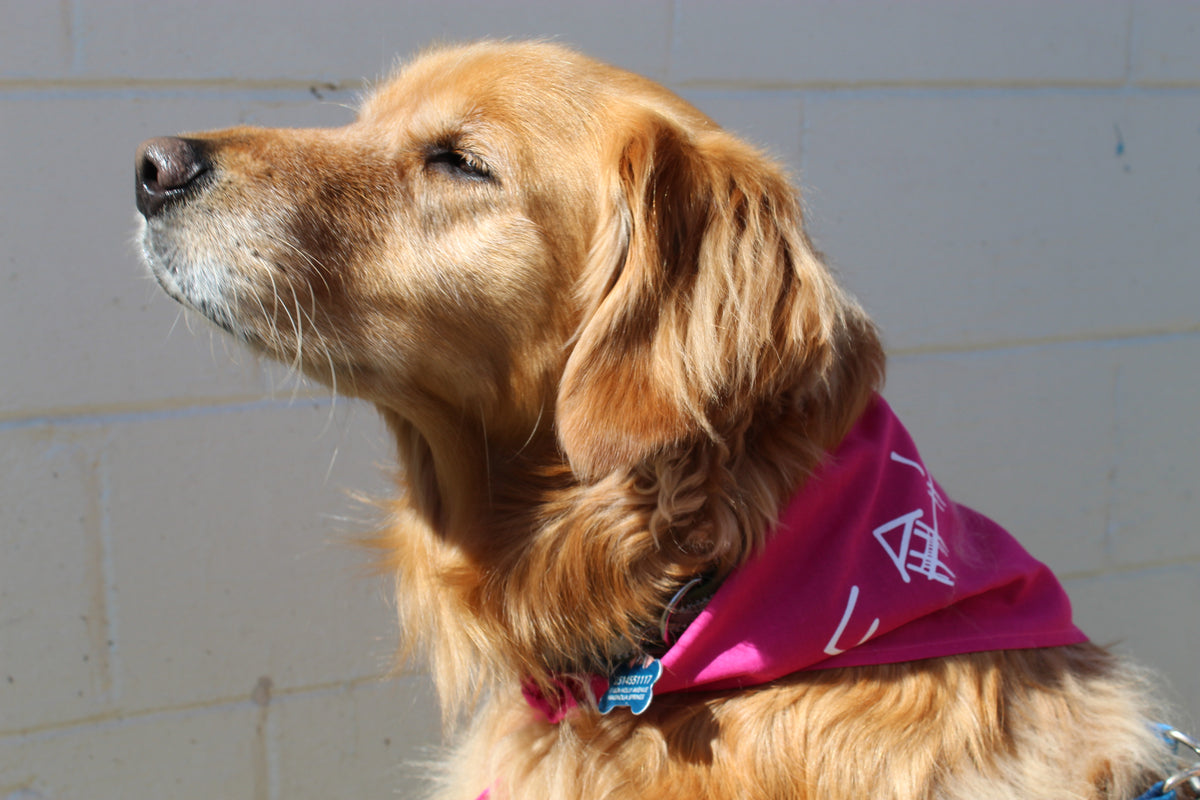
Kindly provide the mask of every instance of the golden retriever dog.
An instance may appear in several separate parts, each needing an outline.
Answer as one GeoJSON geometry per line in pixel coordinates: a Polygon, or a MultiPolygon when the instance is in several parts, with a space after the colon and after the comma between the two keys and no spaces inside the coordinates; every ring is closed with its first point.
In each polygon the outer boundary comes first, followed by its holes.
{"type": "Polygon", "coordinates": [[[857,303],[840,289],[805,234],[799,199],[778,166],[660,85],[548,43],[481,43],[423,53],[369,95],[352,123],[339,129],[279,130],[246,127],[144,142],[136,158],[144,258],[166,292],[251,347],[378,408],[395,440],[403,484],[373,542],[396,583],[406,641],[428,659],[457,742],[433,791],[443,798],[808,798],[1088,798],[1133,799],[1167,774],[1168,751],[1148,723],[1156,717],[1136,672],[1044,610],[1065,603],[1055,579],[1013,548],[1027,579],[1048,594],[1009,617],[969,610],[956,599],[888,633],[879,621],[913,592],[992,579],[991,547],[1007,534],[946,500],[906,444],[871,445],[876,430],[902,434],[879,398],[885,358],[876,329],[857,303]],[[858,514],[826,474],[862,461],[854,493],[912,476],[928,509],[865,521],[865,529],[780,521],[796,496],[858,514]],[[883,563],[869,583],[838,584],[841,552],[883,563]],[[710,658],[687,649],[718,627],[735,642],[710,658]],[[816,640],[818,657],[776,663],[772,648],[816,640]],[[612,688],[652,685],[638,669],[660,672],[655,695],[632,700],[612,688]],[[786,579],[759,578],[802,550],[786,579]],[[1038,617],[1049,638],[1026,637],[1024,614],[1038,617]],[[729,659],[759,666],[705,677],[729,659]],[[976,637],[993,615],[1007,633],[976,637]],[[822,599],[792,602],[811,585],[824,587],[822,599]],[[958,645],[925,642],[930,624],[958,645]],[[758,637],[777,613],[792,625],[758,637]],[[882,596],[873,626],[858,613],[882,596]],[[860,445],[884,457],[847,455],[860,445]],[[946,532],[966,519],[960,539],[946,532]]]}

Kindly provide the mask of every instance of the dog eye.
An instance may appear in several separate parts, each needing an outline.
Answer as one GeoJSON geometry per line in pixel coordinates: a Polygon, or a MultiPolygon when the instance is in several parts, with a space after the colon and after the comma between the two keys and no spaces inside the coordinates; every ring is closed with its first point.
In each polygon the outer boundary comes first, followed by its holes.
{"type": "Polygon", "coordinates": [[[476,154],[460,149],[442,148],[430,152],[426,158],[427,167],[444,171],[458,176],[476,179],[489,179],[493,177],[489,168],[476,154]]]}

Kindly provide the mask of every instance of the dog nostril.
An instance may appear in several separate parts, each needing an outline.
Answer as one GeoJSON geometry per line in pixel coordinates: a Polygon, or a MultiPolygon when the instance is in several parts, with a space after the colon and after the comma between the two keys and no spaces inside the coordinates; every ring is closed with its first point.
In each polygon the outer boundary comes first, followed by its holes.
{"type": "Polygon", "coordinates": [[[158,186],[158,167],[152,159],[144,158],[142,163],[139,183],[144,186],[151,187],[158,186]]]}
{"type": "Polygon", "coordinates": [[[148,140],[139,146],[135,160],[136,204],[139,211],[148,219],[158,213],[170,203],[183,198],[190,188],[194,187],[198,178],[209,170],[210,164],[205,156],[200,142],[176,137],[161,137],[148,140]]]}

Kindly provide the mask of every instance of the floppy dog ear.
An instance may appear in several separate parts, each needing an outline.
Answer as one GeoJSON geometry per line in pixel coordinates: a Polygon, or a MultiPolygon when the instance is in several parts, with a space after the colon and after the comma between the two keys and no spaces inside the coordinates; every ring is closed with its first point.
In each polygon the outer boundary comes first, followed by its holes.
{"type": "Polygon", "coordinates": [[[832,366],[849,311],[878,351],[874,330],[855,304],[838,290],[802,232],[799,200],[779,169],[756,151],[713,126],[692,134],[675,122],[649,113],[617,147],[608,203],[583,284],[585,318],[565,369],[557,404],[559,439],[575,472],[591,478],[638,463],[676,445],[702,438],[717,440],[770,397],[778,404],[781,392],[836,380],[832,366]]]}

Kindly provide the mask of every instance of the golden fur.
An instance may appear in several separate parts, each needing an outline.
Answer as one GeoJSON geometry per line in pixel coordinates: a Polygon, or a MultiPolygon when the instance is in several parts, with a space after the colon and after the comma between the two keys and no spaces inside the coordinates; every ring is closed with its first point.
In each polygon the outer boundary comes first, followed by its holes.
{"type": "Polygon", "coordinates": [[[557,726],[539,721],[519,695],[520,681],[597,673],[637,646],[679,584],[706,570],[727,571],[750,556],[768,534],[779,508],[825,452],[839,441],[882,381],[884,356],[874,327],[857,304],[839,289],[803,231],[799,202],[779,168],[663,87],[552,45],[483,43],[426,52],[369,96],[353,124],[334,130],[237,129],[198,135],[206,171],[144,226],[145,256],[166,290],[246,342],[378,407],[396,438],[404,488],[375,543],[396,583],[408,641],[429,653],[448,717],[475,709],[438,791],[444,798],[471,798],[490,785],[493,798],[1125,798],[1141,793],[1159,766],[1159,746],[1145,728],[1146,703],[1136,676],[1096,646],[976,654],[898,665],[806,672],[744,691],[663,695],[640,717],[582,709],[557,726]]]}

